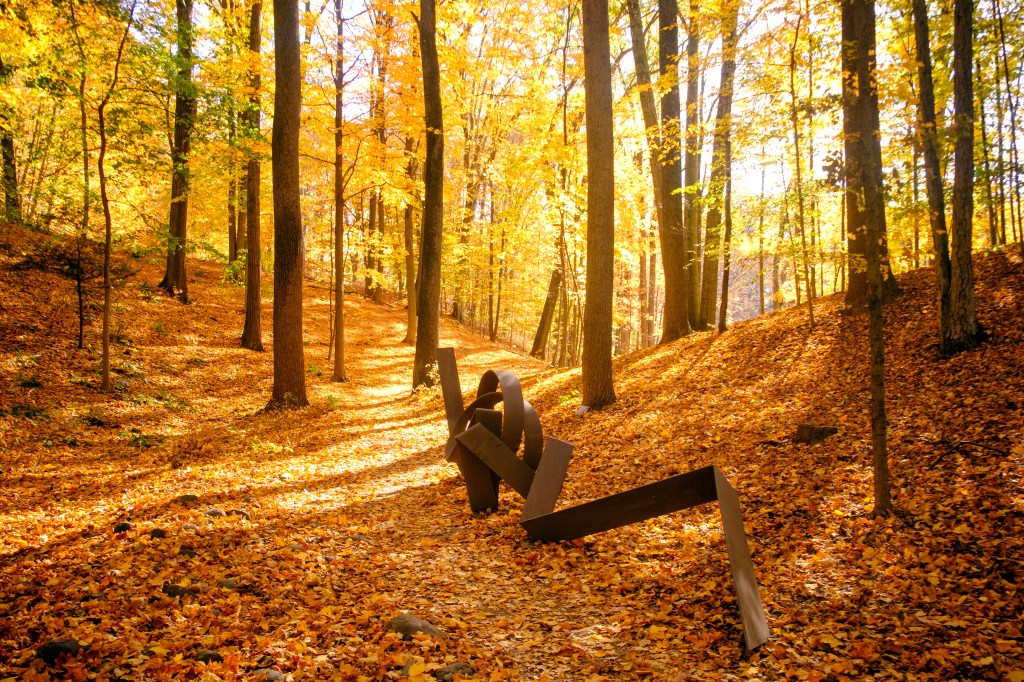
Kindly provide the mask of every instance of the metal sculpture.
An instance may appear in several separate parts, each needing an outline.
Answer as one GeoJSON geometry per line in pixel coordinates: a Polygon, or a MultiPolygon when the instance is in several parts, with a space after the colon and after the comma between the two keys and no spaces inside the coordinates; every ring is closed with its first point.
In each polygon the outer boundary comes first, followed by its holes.
{"type": "Polygon", "coordinates": [[[519,382],[513,372],[489,370],[481,377],[476,396],[468,407],[464,406],[453,348],[438,348],[437,359],[449,431],[445,458],[457,464],[465,480],[471,509],[476,512],[498,509],[498,484],[503,480],[525,500],[520,522],[531,538],[548,541],[575,539],[718,500],[747,649],[755,649],[768,639],[769,631],[745,535],[738,495],[720,470],[713,465],[565,509],[554,510],[568,468],[573,444],[549,436],[545,445],[538,413],[523,397],[519,382]],[[516,454],[523,444],[522,459],[516,454]],[[503,411],[493,409],[502,403],[503,411]]]}

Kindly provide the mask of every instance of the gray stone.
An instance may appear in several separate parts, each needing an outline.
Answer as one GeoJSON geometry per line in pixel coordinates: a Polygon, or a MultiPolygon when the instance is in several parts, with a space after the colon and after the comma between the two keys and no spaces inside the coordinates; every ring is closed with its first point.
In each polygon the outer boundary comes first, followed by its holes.
{"type": "Polygon", "coordinates": [[[75,639],[56,639],[43,644],[36,652],[36,657],[43,659],[48,665],[53,665],[61,655],[73,656],[83,649],[82,645],[75,639]]]}
{"type": "Polygon", "coordinates": [[[453,682],[457,674],[465,678],[469,678],[476,675],[476,671],[474,667],[467,663],[459,661],[438,670],[434,674],[435,678],[440,682],[453,682]]]}
{"type": "Polygon", "coordinates": [[[196,652],[194,657],[197,661],[205,663],[216,662],[223,662],[223,657],[219,652],[212,650],[201,650],[196,652]]]}
{"type": "Polygon", "coordinates": [[[179,550],[179,555],[189,557],[197,557],[197,551],[193,547],[189,546],[182,546],[179,550]]]}
{"type": "Polygon", "coordinates": [[[242,516],[247,520],[251,521],[251,515],[249,512],[239,509],[232,509],[227,512],[227,514],[232,515],[242,516]]]}
{"type": "Polygon", "coordinates": [[[216,508],[210,508],[202,513],[212,518],[217,518],[226,516],[226,514],[223,510],[216,508]]]}
{"type": "Polygon", "coordinates": [[[398,633],[406,640],[411,640],[416,633],[423,633],[433,637],[445,638],[445,636],[434,626],[430,623],[424,620],[409,614],[400,614],[391,620],[386,626],[386,630],[398,633]]]}
{"type": "Polygon", "coordinates": [[[254,673],[258,678],[267,682],[282,682],[286,677],[279,671],[268,668],[259,668],[254,671],[254,673]]]}
{"type": "Polygon", "coordinates": [[[162,539],[167,537],[167,530],[160,528],[155,528],[150,530],[148,534],[150,538],[155,539],[162,539]]]}
{"type": "Polygon", "coordinates": [[[132,524],[128,522],[120,522],[114,526],[114,533],[118,534],[127,532],[132,529],[132,524]]]}
{"type": "Polygon", "coordinates": [[[184,494],[174,499],[174,502],[181,505],[193,505],[199,503],[199,496],[192,494],[184,494]]]}

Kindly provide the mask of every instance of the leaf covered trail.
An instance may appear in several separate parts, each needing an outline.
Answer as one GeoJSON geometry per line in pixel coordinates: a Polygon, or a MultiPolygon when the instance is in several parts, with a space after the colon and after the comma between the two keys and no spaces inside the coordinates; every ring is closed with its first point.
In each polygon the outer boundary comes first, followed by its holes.
{"type": "Polygon", "coordinates": [[[273,355],[238,349],[243,291],[219,281],[216,267],[196,266],[190,307],[151,292],[159,267],[149,262],[115,294],[114,394],[98,392],[98,318],[87,331],[87,350],[76,351],[73,283],[40,269],[21,268],[17,250],[0,253],[0,467],[0,679],[256,679],[256,670],[277,669],[288,679],[392,679],[405,670],[424,681],[451,662],[469,662],[482,679],[562,680],[703,679],[1024,679],[1021,578],[1024,573],[1024,416],[1024,275],[1019,257],[997,253],[979,260],[979,317],[994,337],[978,351],[942,359],[933,348],[932,272],[923,269],[900,279],[906,293],[887,307],[889,417],[896,516],[872,520],[864,315],[843,315],[835,297],[819,302],[817,329],[809,331],[803,311],[787,310],[738,325],[724,335],[706,333],[616,360],[616,405],[576,418],[578,371],[561,371],[498,348],[445,321],[443,343],[456,346],[464,394],[488,367],[517,371],[546,431],[577,446],[558,506],[573,504],[715,462],[739,491],[773,639],[752,655],[745,655],[717,510],[709,505],[568,544],[531,543],[517,522],[522,502],[504,486],[497,514],[471,515],[456,467],[442,462],[446,431],[439,391],[409,394],[413,348],[403,344],[405,310],[346,300],[349,384],[329,382],[327,291],[307,285],[306,324],[310,408],[301,411],[261,412],[270,394],[273,355]],[[448,637],[403,642],[384,625],[402,611],[436,624],[448,637]],[[816,446],[790,442],[798,422],[834,423],[840,433],[816,446]],[[35,654],[46,641],[75,638],[89,647],[50,666],[35,654]],[[221,661],[196,661],[200,651],[216,651],[221,661]]]}

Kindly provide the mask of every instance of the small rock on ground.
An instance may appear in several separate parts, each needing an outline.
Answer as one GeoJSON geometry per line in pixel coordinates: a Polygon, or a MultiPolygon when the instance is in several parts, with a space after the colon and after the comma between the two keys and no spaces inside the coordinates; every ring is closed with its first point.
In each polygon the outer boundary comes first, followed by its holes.
{"type": "Polygon", "coordinates": [[[434,626],[430,623],[417,617],[407,614],[400,614],[387,623],[386,629],[402,635],[403,639],[407,640],[411,640],[416,633],[424,633],[430,636],[444,638],[444,635],[434,626]]]}
{"type": "Polygon", "coordinates": [[[195,504],[199,502],[199,496],[192,494],[185,494],[175,498],[174,502],[181,505],[188,505],[195,504]]]}
{"type": "Polygon", "coordinates": [[[42,659],[48,664],[53,665],[62,654],[70,656],[75,655],[84,648],[77,639],[56,639],[43,644],[36,652],[36,657],[42,659]]]}
{"type": "Polygon", "coordinates": [[[114,526],[114,533],[117,534],[124,533],[132,529],[132,524],[128,522],[120,522],[114,526]]]}
{"type": "Polygon", "coordinates": [[[465,678],[473,677],[476,673],[475,667],[467,663],[459,661],[438,670],[434,674],[435,678],[440,682],[453,682],[457,674],[465,678]]]}
{"type": "Polygon", "coordinates": [[[220,509],[216,508],[211,508],[202,513],[212,518],[217,518],[226,516],[226,512],[220,509]]]}
{"type": "Polygon", "coordinates": [[[167,530],[160,528],[155,528],[150,530],[148,534],[150,538],[155,539],[162,539],[167,537],[167,530]]]}
{"type": "Polygon", "coordinates": [[[165,584],[162,588],[163,593],[173,598],[185,596],[191,596],[195,595],[195,592],[189,588],[173,584],[165,584]]]}
{"type": "Polygon", "coordinates": [[[194,655],[195,660],[205,663],[216,662],[223,662],[223,657],[219,652],[211,650],[200,650],[194,655]]]}
{"type": "Polygon", "coordinates": [[[279,671],[267,668],[260,668],[254,671],[254,673],[258,678],[267,682],[282,682],[286,677],[279,671]]]}

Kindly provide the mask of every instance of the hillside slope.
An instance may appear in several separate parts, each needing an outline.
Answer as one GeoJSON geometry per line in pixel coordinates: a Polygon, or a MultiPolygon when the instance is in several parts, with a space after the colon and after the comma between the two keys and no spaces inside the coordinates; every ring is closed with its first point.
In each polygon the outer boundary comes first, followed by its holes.
{"type": "MultiPolygon", "coordinates": [[[[752,655],[744,654],[717,512],[707,506],[568,544],[531,544],[518,524],[521,501],[504,486],[498,514],[470,515],[458,471],[441,457],[446,430],[438,391],[409,394],[412,348],[402,344],[405,312],[351,298],[345,302],[350,383],[330,383],[327,291],[306,287],[306,328],[311,406],[303,411],[262,412],[271,388],[272,354],[241,351],[242,289],[221,282],[218,267],[193,265],[195,304],[185,307],[153,291],[160,260],[123,258],[126,281],[114,295],[116,392],[98,392],[98,320],[93,308],[84,351],[75,349],[76,298],[73,283],[45,267],[36,234],[7,235],[11,247],[0,252],[0,559],[0,679],[258,679],[257,670],[274,668],[290,679],[392,679],[405,669],[424,680],[453,662],[470,663],[482,679],[1024,679],[1021,582],[1024,562],[1024,412],[1024,269],[1016,254],[978,257],[979,316],[993,338],[979,350],[946,359],[935,353],[931,272],[923,269],[900,278],[905,294],[887,306],[890,438],[896,515],[872,520],[864,315],[843,315],[836,297],[818,301],[816,330],[809,330],[803,310],[786,310],[740,324],[725,334],[707,333],[616,359],[617,404],[577,418],[579,371],[559,371],[489,344],[445,321],[442,343],[457,347],[464,393],[487,367],[516,370],[548,433],[577,445],[559,507],[715,462],[738,488],[773,639],[752,655]],[[448,638],[402,641],[384,628],[402,610],[438,624],[448,638]],[[837,425],[839,434],[815,446],[791,443],[794,427],[805,420],[837,425]],[[50,664],[35,655],[41,644],[72,637],[88,648],[50,664]],[[201,651],[216,651],[221,661],[198,662],[201,651]]],[[[270,304],[264,309],[265,341],[270,342],[270,304]]]]}

